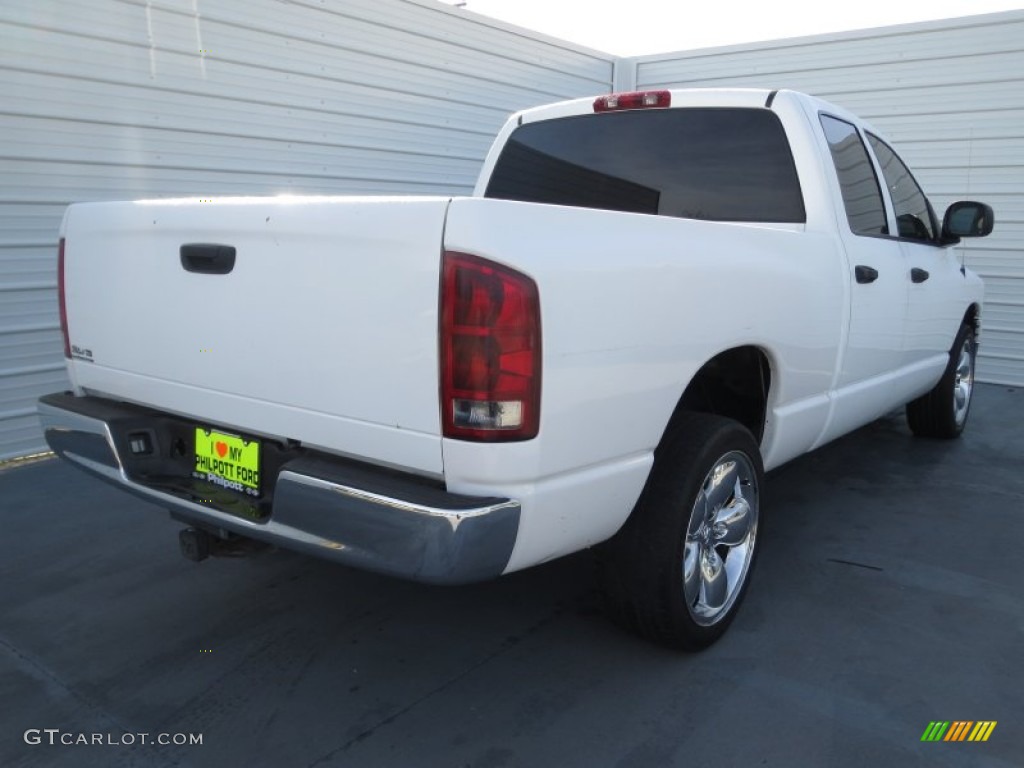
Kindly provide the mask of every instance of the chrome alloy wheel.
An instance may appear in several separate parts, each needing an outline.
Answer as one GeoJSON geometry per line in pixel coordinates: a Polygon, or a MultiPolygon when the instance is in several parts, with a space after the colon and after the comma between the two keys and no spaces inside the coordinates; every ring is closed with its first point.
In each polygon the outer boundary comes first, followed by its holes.
{"type": "Polygon", "coordinates": [[[683,563],[683,584],[685,599],[691,616],[698,625],[711,626],[726,616],[741,591],[753,558],[756,540],[759,504],[759,490],[754,466],[744,453],[733,451],[719,458],[705,478],[691,512],[685,541],[683,563]]]}
{"type": "Polygon", "coordinates": [[[961,347],[954,378],[954,418],[957,425],[961,427],[966,419],[973,389],[975,360],[974,347],[974,339],[969,334],[961,347]]]}

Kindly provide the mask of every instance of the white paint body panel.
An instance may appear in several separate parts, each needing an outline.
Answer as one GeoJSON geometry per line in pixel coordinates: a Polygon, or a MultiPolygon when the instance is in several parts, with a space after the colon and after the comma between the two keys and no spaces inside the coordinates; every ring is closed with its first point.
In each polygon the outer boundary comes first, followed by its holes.
{"type": "Polygon", "coordinates": [[[67,300],[71,343],[91,351],[93,362],[75,363],[76,385],[92,392],[179,413],[205,422],[297,440],[310,445],[434,475],[441,475],[437,389],[437,331],[438,255],[448,198],[224,198],[211,202],[173,200],[72,205],[65,221],[67,300]],[[237,248],[235,268],[227,275],[195,274],[183,269],[178,249],[185,243],[222,243],[237,248]]]}
{"type": "MultiPolygon", "coordinates": [[[[868,286],[855,284],[851,276],[861,254],[852,246],[817,113],[833,107],[798,94],[781,91],[772,103],[789,137],[807,209],[805,225],[722,223],[479,198],[501,146],[520,120],[508,120],[484,166],[476,197],[388,199],[360,198],[224,199],[211,204],[183,201],[72,206],[66,220],[71,342],[93,349],[93,360],[70,365],[78,387],[249,431],[296,439],[320,449],[443,479],[452,492],[515,498],[522,508],[518,538],[507,571],[522,568],[592,545],[614,534],[628,516],[646,480],[666,424],[688,383],[707,361],[731,347],[758,346],[772,368],[762,452],[769,469],[843,434],[928,390],[940,376],[961,317],[981,296],[980,281],[937,247],[929,264],[941,272],[933,295],[886,294],[875,309],[868,286]],[[515,268],[537,281],[543,332],[541,425],[537,438],[519,443],[480,444],[442,438],[439,423],[437,317],[440,257],[443,249],[471,253],[515,268]],[[177,249],[184,242],[226,242],[239,248],[236,270],[225,277],[183,272],[177,249]],[[913,355],[904,346],[904,321],[913,316],[913,355]],[[231,320],[248,316],[247,335],[231,320]],[[870,359],[873,337],[884,362],[870,359]]],[[[765,107],[766,90],[673,91],[673,105],[765,107]]],[[[921,259],[896,239],[875,239],[894,277],[909,280],[905,259],[921,259]]],[[[524,122],[591,112],[591,98],[527,111],[524,122]]]]}

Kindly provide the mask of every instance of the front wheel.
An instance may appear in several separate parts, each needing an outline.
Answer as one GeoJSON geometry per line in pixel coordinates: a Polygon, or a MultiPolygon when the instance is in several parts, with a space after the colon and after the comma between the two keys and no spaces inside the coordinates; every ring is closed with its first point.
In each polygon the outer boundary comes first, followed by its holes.
{"type": "Polygon", "coordinates": [[[657,452],[649,481],[624,528],[599,550],[599,571],[607,607],[612,619],[647,638],[669,646],[691,650],[702,649],[717,640],[733,621],[749,583],[762,527],[762,492],[764,476],[759,448],[748,430],[731,419],[691,412],[677,419],[657,452]]]}
{"type": "Polygon", "coordinates": [[[966,424],[974,389],[974,377],[977,348],[977,337],[973,325],[965,322],[960,328],[951,351],[949,361],[941,379],[931,391],[907,404],[906,411],[909,428],[917,436],[949,439],[959,437],[966,424]]]}

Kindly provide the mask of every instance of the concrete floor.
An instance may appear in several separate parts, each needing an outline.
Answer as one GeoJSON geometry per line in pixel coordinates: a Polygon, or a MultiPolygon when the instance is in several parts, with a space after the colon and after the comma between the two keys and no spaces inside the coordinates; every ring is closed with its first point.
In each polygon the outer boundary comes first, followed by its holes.
{"type": "Polygon", "coordinates": [[[746,604],[724,641],[700,655],[680,655],[652,646],[612,627],[601,614],[586,553],[487,584],[461,588],[435,588],[404,583],[281,552],[193,564],[178,555],[175,524],[163,513],[54,460],[0,471],[0,766],[530,766],[1018,766],[1024,763],[1024,440],[1024,391],[980,385],[968,431],[959,442],[913,440],[900,416],[886,418],[772,474],[762,554],[746,604]],[[198,733],[203,746],[53,746],[25,744],[22,734],[32,727],[76,734],[198,733]],[[998,720],[987,743],[922,743],[919,738],[932,720],[998,720]]]}

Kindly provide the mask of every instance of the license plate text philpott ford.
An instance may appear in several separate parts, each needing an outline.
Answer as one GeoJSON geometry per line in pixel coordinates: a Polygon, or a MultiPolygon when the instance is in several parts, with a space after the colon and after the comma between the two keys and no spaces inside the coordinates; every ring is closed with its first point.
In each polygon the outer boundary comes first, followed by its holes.
{"type": "Polygon", "coordinates": [[[195,463],[193,476],[226,488],[258,497],[260,488],[259,463],[260,446],[257,440],[247,441],[239,437],[196,427],[195,432],[195,463]]]}

